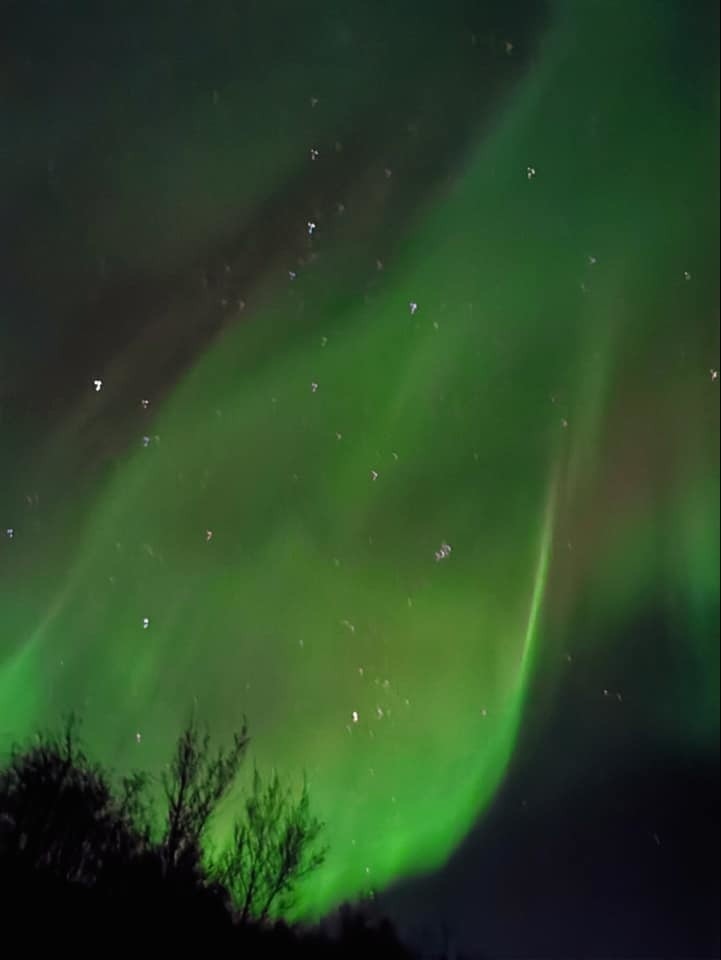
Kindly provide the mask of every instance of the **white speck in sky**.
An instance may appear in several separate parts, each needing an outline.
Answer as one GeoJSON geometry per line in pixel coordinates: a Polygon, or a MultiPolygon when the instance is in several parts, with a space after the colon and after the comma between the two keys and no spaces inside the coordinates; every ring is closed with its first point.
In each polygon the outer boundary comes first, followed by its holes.
{"type": "Polygon", "coordinates": [[[440,547],[435,553],[434,556],[437,563],[445,559],[451,554],[452,548],[450,544],[443,542],[440,547]]]}

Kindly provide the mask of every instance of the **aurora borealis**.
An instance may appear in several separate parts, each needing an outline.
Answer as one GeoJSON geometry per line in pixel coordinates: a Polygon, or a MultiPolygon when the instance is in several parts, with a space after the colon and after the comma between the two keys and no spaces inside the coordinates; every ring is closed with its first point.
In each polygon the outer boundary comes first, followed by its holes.
{"type": "MultiPolygon", "coordinates": [[[[110,55],[99,94],[61,87],[52,108],[31,90],[9,121],[15,144],[3,161],[18,225],[3,335],[2,501],[0,681],[3,743],[81,707],[89,739],[118,764],[157,769],[191,708],[221,737],[249,716],[253,759],[296,779],[307,771],[314,808],[327,823],[328,863],[304,887],[299,914],[315,917],[344,900],[441,866],[491,803],[511,760],[532,685],[550,702],[567,669],[616,657],[622,634],[651,611],[663,617],[673,637],[662,677],[636,684],[633,726],[672,752],[714,755],[718,748],[718,64],[706,3],[557,1],[549,5],[426,4],[350,5],[342,12],[317,2],[279,36],[275,23],[294,18],[287,5],[216,4],[217,22],[190,8],[166,32],[160,4],[146,29],[135,75],[110,55]],[[211,50],[189,65],[173,55],[195,17],[211,50]],[[249,53],[241,64],[229,52],[233,9],[249,53]]],[[[595,667],[588,702],[627,700],[595,667]]]]}

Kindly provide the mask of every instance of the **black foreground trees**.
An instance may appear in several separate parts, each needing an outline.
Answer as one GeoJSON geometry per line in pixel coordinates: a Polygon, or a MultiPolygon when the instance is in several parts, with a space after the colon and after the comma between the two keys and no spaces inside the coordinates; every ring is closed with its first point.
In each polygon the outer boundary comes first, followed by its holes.
{"type": "Polygon", "coordinates": [[[246,725],[233,735],[228,747],[213,748],[209,735],[193,719],[178,737],[172,760],[158,781],[143,772],[116,778],[87,755],[80,738],[78,720],[71,715],[59,733],[41,733],[29,745],[15,746],[0,773],[0,920],[5,937],[21,937],[24,944],[48,939],[59,945],[103,950],[122,942],[145,943],[148,938],[187,945],[194,939],[237,946],[242,956],[350,957],[373,954],[376,958],[409,956],[388,923],[370,924],[357,913],[348,913],[335,938],[316,930],[300,930],[272,920],[291,906],[300,881],[322,864],[326,851],[322,843],[323,824],[312,814],[307,784],[296,796],[275,773],[265,780],[256,769],[234,825],[231,842],[217,856],[207,854],[209,829],[220,806],[233,790],[249,741],[246,725]],[[97,943],[98,929],[109,942],[97,943]]]}

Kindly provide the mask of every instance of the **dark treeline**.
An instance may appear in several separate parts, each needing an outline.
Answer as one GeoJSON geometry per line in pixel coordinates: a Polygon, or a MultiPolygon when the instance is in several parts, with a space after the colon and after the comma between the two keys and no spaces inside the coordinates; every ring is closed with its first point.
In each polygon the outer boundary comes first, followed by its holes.
{"type": "Polygon", "coordinates": [[[275,774],[265,779],[256,769],[234,822],[231,843],[214,854],[207,835],[214,816],[234,785],[249,740],[245,728],[235,734],[229,746],[216,749],[194,721],[179,736],[172,759],[159,779],[140,772],[117,778],[85,753],[75,719],[70,718],[59,733],[40,733],[31,743],[15,746],[0,772],[0,926],[7,955],[36,942],[51,942],[56,947],[104,954],[122,946],[141,949],[148,944],[183,947],[196,943],[230,949],[238,956],[411,958],[412,954],[400,941],[388,920],[372,921],[361,911],[347,906],[330,927],[294,927],[274,919],[292,905],[300,881],[324,862],[323,825],[312,813],[306,786],[296,795],[275,774]]]}

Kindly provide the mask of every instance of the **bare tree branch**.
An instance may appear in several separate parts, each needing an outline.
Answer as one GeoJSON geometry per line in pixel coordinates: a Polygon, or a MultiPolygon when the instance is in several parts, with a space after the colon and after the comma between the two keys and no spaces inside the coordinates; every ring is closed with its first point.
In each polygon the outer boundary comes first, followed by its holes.
{"type": "Polygon", "coordinates": [[[244,816],[236,821],[231,842],[216,864],[216,875],[229,891],[242,922],[251,918],[261,921],[267,920],[271,913],[290,907],[294,901],[300,881],[321,865],[327,850],[317,844],[324,825],[311,814],[307,784],[303,786],[300,796],[296,800],[283,785],[275,772],[265,784],[256,768],[249,794],[246,798],[244,816]]]}
{"type": "Polygon", "coordinates": [[[248,742],[246,723],[239,732],[234,734],[232,744],[212,753],[209,734],[200,732],[193,717],[178,739],[174,756],[169,769],[162,775],[162,784],[167,806],[167,822],[162,842],[166,869],[175,869],[184,861],[197,863],[210,820],[234,782],[248,742]]]}

